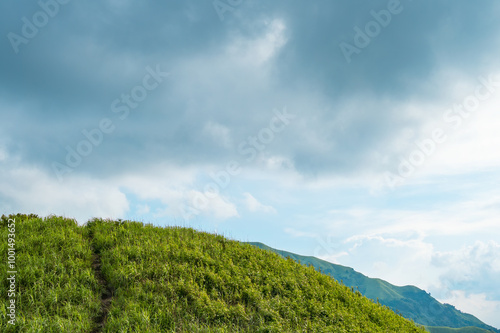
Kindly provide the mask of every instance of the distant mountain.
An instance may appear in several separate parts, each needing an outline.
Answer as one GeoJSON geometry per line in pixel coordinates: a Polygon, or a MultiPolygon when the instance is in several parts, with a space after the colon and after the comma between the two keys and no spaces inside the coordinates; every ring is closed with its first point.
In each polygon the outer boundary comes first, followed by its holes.
{"type": "Polygon", "coordinates": [[[447,327],[426,327],[430,332],[431,333],[487,333],[491,332],[490,330],[486,330],[481,328],[475,327],[452,328],[447,327]]]}
{"type": "Polygon", "coordinates": [[[452,305],[440,303],[428,293],[414,286],[407,286],[399,287],[380,279],[367,277],[351,268],[335,264],[310,256],[302,256],[289,252],[275,249],[259,242],[249,242],[251,245],[274,252],[284,257],[288,257],[305,265],[311,265],[321,272],[330,276],[347,286],[359,291],[363,295],[388,307],[405,317],[425,326],[433,333],[480,333],[491,332],[500,333],[498,329],[484,323],[472,315],[459,311],[452,305]],[[462,328],[460,331],[449,328],[462,328]],[[480,328],[485,330],[475,329],[480,328]]]}

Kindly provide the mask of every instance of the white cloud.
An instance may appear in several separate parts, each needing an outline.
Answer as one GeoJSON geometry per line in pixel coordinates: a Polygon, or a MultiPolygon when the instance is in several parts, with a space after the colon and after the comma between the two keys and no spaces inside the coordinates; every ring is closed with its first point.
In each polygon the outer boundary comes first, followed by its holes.
{"type": "MultiPolygon", "coordinates": [[[[454,194],[463,193],[464,197],[461,201],[445,204],[435,205],[440,201],[439,196],[424,209],[379,209],[375,210],[358,208],[330,211],[324,222],[326,227],[333,233],[338,233],[337,229],[339,225],[343,226],[343,235],[358,235],[359,228],[363,229],[362,237],[392,234],[417,234],[425,236],[459,236],[475,234],[480,234],[487,230],[489,235],[500,235],[500,228],[497,217],[500,211],[500,196],[494,191],[485,192],[481,194],[475,194],[475,191],[467,196],[466,192],[470,190],[465,182],[456,189],[449,189],[449,192],[454,194]]],[[[446,190],[442,195],[450,195],[446,190]]]]}
{"type": "Polygon", "coordinates": [[[341,256],[334,256],[336,260],[341,260],[341,264],[353,267],[370,276],[384,279],[396,285],[405,285],[412,284],[425,289],[429,285],[435,281],[435,271],[433,275],[432,269],[428,269],[430,259],[434,248],[432,244],[418,237],[411,237],[409,238],[402,235],[385,236],[379,235],[377,236],[357,236],[347,239],[344,243],[343,251],[341,256]]]}
{"type": "Polygon", "coordinates": [[[125,195],[116,187],[111,186],[98,180],[82,176],[74,177],[68,176],[63,184],[59,182],[42,171],[36,168],[16,165],[12,168],[4,164],[0,174],[0,182],[2,186],[0,190],[0,195],[6,199],[2,201],[0,208],[3,212],[18,213],[34,213],[44,216],[53,214],[74,218],[80,223],[84,223],[92,217],[117,218],[124,215],[129,209],[129,204],[125,195]]]}
{"type": "Polygon", "coordinates": [[[500,244],[493,241],[487,242],[478,241],[473,245],[463,247],[457,250],[443,252],[437,251],[431,241],[418,237],[409,239],[403,235],[387,235],[367,236],[359,235],[347,239],[343,246],[336,243],[331,243],[330,254],[323,254],[322,259],[352,267],[368,276],[381,278],[397,285],[404,285],[413,284],[429,292],[441,302],[451,304],[461,311],[473,314],[488,324],[500,327],[500,322],[497,315],[500,310],[500,294],[498,290],[498,281],[500,281],[500,244]]]}
{"type": "Polygon", "coordinates": [[[193,190],[198,172],[188,168],[176,168],[166,165],[158,165],[141,174],[133,173],[111,177],[105,180],[92,178],[81,175],[67,175],[63,183],[36,168],[22,167],[12,162],[1,167],[0,180],[2,186],[0,190],[0,196],[7,199],[1,201],[0,209],[6,213],[29,212],[45,215],[61,215],[77,219],[82,224],[92,217],[113,218],[124,218],[128,213],[138,217],[151,213],[155,217],[167,217],[184,219],[183,210],[191,208],[198,215],[223,220],[239,216],[236,206],[226,197],[218,193],[193,190]],[[137,198],[140,201],[131,212],[128,198],[129,194],[137,198]],[[160,201],[162,206],[152,211],[150,202],[160,201]]]}
{"type": "Polygon", "coordinates": [[[425,167],[424,176],[435,174],[441,175],[446,174],[466,173],[475,172],[486,170],[500,166],[500,152],[498,148],[500,145],[500,131],[497,130],[500,126],[500,114],[497,113],[500,106],[500,87],[499,90],[492,98],[484,102],[478,107],[477,111],[473,112],[466,118],[462,118],[461,123],[458,128],[445,128],[448,135],[447,141],[435,152],[433,157],[425,167]]]}
{"type": "Polygon", "coordinates": [[[474,245],[466,246],[457,251],[437,252],[433,255],[431,263],[433,266],[442,268],[444,272],[440,277],[440,284],[450,290],[458,290],[463,289],[470,293],[481,293],[488,290],[489,299],[495,299],[500,301],[500,293],[497,286],[500,279],[500,244],[493,241],[486,242],[476,241],[474,245]]]}
{"type": "MultiPolygon", "coordinates": [[[[464,180],[458,187],[445,189],[443,193],[433,193],[435,200],[429,200],[429,205],[411,209],[396,208],[374,209],[365,208],[361,205],[351,204],[351,207],[331,209],[324,215],[305,216],[294,222],[294,228],[287,229],[288,233],[294,237],[315,238],[315,244],[309,253],[331,262],[351,267],[368,276],[381,278],[397,285],[406,285],[411,284],[431,292],[433,296],[456,306],[463,311],[467,311],[484,319],[489,324],[496,324],[488,307],[495,306],[500,300],[498,285],[500,278],[500,244],[494,240],[500,238],[500,225],[498,225],[498,216],[500,209],[500,198],[497,190],[485,191],[471,190],[471,184],[464,180]],[[460,291],[467,291],[466,297],[473,298],[474,308],[463,308],[462,304],[467,300],[451,296],[460,291]],[[450,196],[455,196],[454,200],[443,201],[441,195],[450,196]],[[322,235],[318,237],[309,230],[322,235]],[[486,298],[476,295],[487,294],[486,298]]],[[[408,199],[418,196],[418,191],[415,191],[408,195],[408,199]]],[[[397,203],[395,207],[404,207],[397,203]]]]}
{"type": "Polygon", "coordinates": [[[215,217],[215,218],[223,220],[239,216],[237,209],[235,205],[229,201],[229,199],[224,197],[219,194],[216,194],[208,192],[203,192],[192,190],[187,193],[188,198],[187,203],[193,208],[198,211],[202,214],[215,217]]]}
{"type": "Polygon", "coordinates": [[[416,184],[424,182],[434,182],[442,180],[436,177],[482,172],[492,170],[500,166],[500,152],[497,148],[500,144],[500,133],[497,129],[500,125],[500,116],[498,112],[500,105],[500,77],[497,73],[487,74],[478,78],[468,77],[462,73],[454,72],[452,77],[447,71],[442,69],[439,75],[430,79],[430,85],[443,85],[439,100],[430,101],[426,99],[414,100],[402,103],[399,107],[406,116],[408,120],[413,119],[412,128],[403,128],[399,133],[395,132],[393,140],[382,147],[381,156],[386,156],[383,162],[387,169],[397,175],[401,175],[397,170],[401,165],[401,161],[411,161],[412,154],[422,153],[423,159],[418,158],[418,163],[413,163],[414,171],[408,176],[403,174],[403,184],[416,184]],[[426,152],[416,144],[433,139],[433,132],[437,129],[442,130],[444,142],[435,142],[434,147],[426,152]],[[465,106],[466,101],[477,100],[477,106],[469,111],[469,107],[465,106]],[[479,94],[488,94],[487,98],[481,100],[476,97],[479,86],[479,94]],[[482,83],[490,81],[487,87],[482,83]]]}
{"type": "Polygon", "coordinates": [[[142,200],[149,201],[159,200],[163,206],[153,213],[155,217],[161,217],[168,216],[173,218],[188,219],[198,215],[209,217],[213,217],[217,219],[223,220],[239,216],[236,206],[230,200],[219,193],[210,191],[209,189],[200,191],[195,189],[198,185],[197,178],[200,173],[201,169],[185,168],[176,168],[170,165],[164,164],[150,169],[146,172],[138,174],[129,174],[116,179],[116,184],[124,188],[129,192],[142,200]]]}
{"type": "Polygon", "coordinates": [[[484,322],[495,327],[500,327],[500,322],[498,315],[500,312],[500,301],[496,300],[489,300],[486,293],[477,294],[469,293],[462,290],[453,290],[447,299],[440,299],[441,302],[452,304],[458,309],[463,312],[474,314],[477,317],[484,322]]]}
{"type": "Polygon", "coordinates": [[[248,193],[244,193],[245,203],[248,210],[252,212],[277,213],[274,207],[267,205],[265,205],[260,202],[254,197],[249,193],[247,192],[248,193]]]}
{"type": "Polygon", "coordinates": [[[204,129],[204,133],[221,146],[225,148],[232,148],[232,141],[230,133],[230,130],[226,127],[220,124],[215,122],[210,121],[205,124],[204,129]]]}
{"type": "Polygon", "coordinates": [[[253,66],[260,66],[277,54],[280,49],[286,44],[287,38],[285,35],[286,27],[283,21],[279,19],[274,19],[271,21],[263,23],[267,27],[267,31],[262,35],[255,39],[247,39],[240,37],[235,39],[232,44],[228,46],[228,52],[233,58],[240,59],[240,61],[253,66]]]}

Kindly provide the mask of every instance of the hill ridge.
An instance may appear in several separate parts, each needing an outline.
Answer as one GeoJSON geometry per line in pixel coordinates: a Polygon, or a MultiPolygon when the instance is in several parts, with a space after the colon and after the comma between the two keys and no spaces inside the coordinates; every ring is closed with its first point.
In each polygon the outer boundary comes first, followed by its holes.
{"type": "Polygon", "coordinates": [[[453,306],[448,304],[442,304],[435,299],[427,292],[413,285],[397,286],[378,278],[371,278],[346,266],[331,263],[313,256],[304,256],[283,250],[275,249],[260,242],[246,242],[249,244],[276,253],[283,257],[289,257],[306,265],[310,264],[323,273],[331,276],[338,281],[349,287],[357,289],[365,296],[386,306],[421,325],[430,326],[439,326],[457,328],[471,326],[481,328],[496,333],[500,333],[500,330],[484,323],[477,318],[470,314],[464,313],[458,310],[453,306]]]}
{"type": "MultiPolygon", "coordinates": [[[[15,288],[22,291],[22,299],[17,300],[17,326],[8,325],[6,320],[7,304],[0,301],[0,331],[6,333],[24,331],[53,332],[89,332],[101,330],[107,332],[201,332],[209,333],[348,332],[425,332],[423,328],[342,285],[311,267],[303,267],[292,260],[222,236],[180,227],[157,227],[137,222],[94,219],[81,227],[72,219],[52,216],[46,217],[19,215],[0,218],[0,237],[6,239],[8,219],[16,219],[17,256],[22,275],[15,288]],[[106,313],[102,300],[107,285],[113,288],[112,298],[105,318],[100,316],[106,313]],[[95,271],[100,271],[104,280],[100,280],[95,271]]],[[[6,293],[7,283],[1,283],[0,293],[6,293]]],[[[0,251],[4,251],[7,242],[0,242],[0,251]]],[[[0,270],[0,278],[5,281],[5,270],[0,270]]]]}

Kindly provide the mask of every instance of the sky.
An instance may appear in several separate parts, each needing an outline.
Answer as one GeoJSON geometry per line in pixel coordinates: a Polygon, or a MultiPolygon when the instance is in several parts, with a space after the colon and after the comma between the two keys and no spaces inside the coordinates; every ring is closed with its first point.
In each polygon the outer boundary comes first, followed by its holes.
{"type": "Polygon", "coordinates": [[[473,1],[388,0],[376,1],[199,0],[142,2],[126,0],[79,1],[75,0],[7,1],[0,3],[0,201],[0,213],[35,213],[45,216],[52,214],[75,218],[81,225],[93,217],[130,219],[161,226],[179,225],[217,233],[242,241],[258,241],[279,249],[315,256],[400,285],[414,285],[496,327],[500,327],[500,206],[500,56],[500,2],[491,0],[473,1]]]}

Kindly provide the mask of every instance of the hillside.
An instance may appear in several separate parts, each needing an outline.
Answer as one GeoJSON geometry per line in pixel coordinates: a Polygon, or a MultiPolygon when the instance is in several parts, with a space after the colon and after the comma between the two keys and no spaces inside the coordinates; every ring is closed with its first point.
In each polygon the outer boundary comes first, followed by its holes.
{"type": "MultiPolygon", "coordinates": [[[[16,326],[8,324],[7,298],[0,305],[0,332],[276,332],[423,332],[426,331],[388,309],[371,301],[311,267],[305,267],[290,259],[284,259],[277,254],[219,236],[181,227],[162,228],[135,222],[109,221],[94,219],[85,226],[78,226],[75,221],[60,217],[40,218],[34,215],[19,215],[7,217],[2,215],[0,252],[7,253],[7,234],[14,232],[16,257],[15,304],[16,326]]],[[[4,266],[0,274],[0,294],[7,295],[8,287],[6,260],[2,260],[4,266]]]]}
{"type": "MultiPolygon", "coordinates": [[[[464,313],[456,309],[452,305],[446,304],[442,304],[436,300],[423,290],[413,286],[405,286],[401,287],[393,285],[383,280],[374,278],[370,278],[348,267],[334,264],[328,262],[314,257],[298,255],[290,252],[274,249],[264,244],[255,242],[250,243],[259,248],[271,251],[284,257],[288,257],[305,265],[311,265],[325,274],[328,274],[344,284],[357,290],[367,297],[389,307],[395,311],[419,324],[427,326],[435,326],[456,328],[472,326],[495,332],[500,332],[500,331],[484,323],[472,315],[464,313]]],[[[467,330],[452,332],[468,332],[467,330]]],[[[438,332],[446,332],[439,329],[438,332]]],[[[434,332],[434,328],[429,328],[434,332]]]]}

